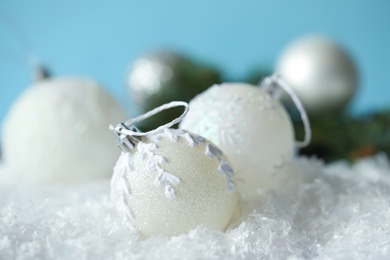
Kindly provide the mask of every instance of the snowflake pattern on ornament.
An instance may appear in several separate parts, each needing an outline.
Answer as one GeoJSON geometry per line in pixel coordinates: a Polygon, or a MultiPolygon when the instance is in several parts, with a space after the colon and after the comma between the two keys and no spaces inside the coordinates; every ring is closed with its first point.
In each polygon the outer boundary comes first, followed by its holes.
{"type": "Polygon", "coordinates": [[[218,145],[222,143],[228,143],[232,145],[236,145],[240,142],[239,138],[240,134],[237,128],[235,127],[234,122],[235,119],[243,109],[243,104],[245,103],[240,96],[230,96],[221,100],[220,97],[220,85],[214,85],[208,90],[211,96],[211,98],[207,100],[207,104],[208,110],[203,110],[203,102],[196,103],[192,102],[195,111],[204,111],[200,114],[190,123],[196,128],[198,127],[201,131],[199,132],[205,133],[206,136],[214,140],[219,140],[215,143],[218,145]],[[221,115],[226,109],[231,116],[230,116],[229,120],[221,120],[221,115]],[[208,127],[216,122],[218,122],[219,127],[218,129],[208,127]],[[196,106],[201,106],[200,108],[196,108],[196,106]]]}
{"type": "MultiPolygon", "coordinates": [[[[152,143],[139,142],[136,146],[136,156],[141,156],[142,159],[147,161],[147,167],[150,172],[157,172],[157,176],[154,180],[154,186],[158,188],[165,185],[165,196],[169,199],[176,199],[176,193],[173,187],[181,184],[181,179],[173,174],[163,169],[163,167],[169,160],[165,157],[155,153],[159,148],[157,144],[165,137],[173,142],[178,142],[180,138],[184,139],[190,147],[194,147],[201,145],[205,147],[205,156],[218,161],[219,165],[217,169],[217,173],[224,176],[226,180],[228,192],[234,192],[235,185],[232,179],[234,174],[233,170],[229,163],[223,159],[223,152],[218,148],[210,143],[206,142],[206,139],[197,135],[193,135],[186,131],[181,129],[170,129],[168,128],[147,137],[152,143]]],[[[122,213],[124,217],[123,223],[125,226],[135,229],[130,220],[134,219],[134,215],[127,201],[131,199],[131,189],[128,178],[129,174],[137,174],[130,157],[135,155],[130,153],[122,152],[122,153],[114,168],[114,174],[111,183],[112,189],[121,192],[117,202],[117,207],[122,213]]]]}
{"type": "MultiPolygon", "coordinates": [[[[277,111],[277,106],[272,100],[272,98],[267,92],[266,95],[262,96],[260,96],[257,98],[260,103],[258,107],[259,109],[259,111],[264,111],[268,110],[277,111]]],[[[269,113],[269,116],[271,120],[275,119],[277,114],[279,117],[279,114],[277,113],[269,113]]]]}
{"type": "MultiPolygon", "coordinates": [[[[214,85],[205,92],[197,96],[190,104],[191,109],[187,117],[184,119],[186,127],[193,130],[197,133],[201,133],[207,138],[214,141],[217,145],[226,144],[233,146],[238,145],[242,142],[244,138],[237,127],[237,120],[239,120],[239,116],[246,110],[248,105],[256,104],[259,114],[259,118],[267,110],[278,111],[277,106],[270,95],[267,92],[259,96],[250,90],[244,95],[225,94],[225,90],[226,86],[220,85],[214,85]]],[[[271,121],[277,118],[280,114],[275,112],[276,113],[267,113],[271,121]]]]}
{"type": "Polygon", "coordinates": [[[131,189],[129,183],[127,179],[127,175],[133,171],[133,166],[130,161],[130,157],[128,153],[122,152],[122,153],[117,162],[114,168],[114,175],[111,181],[111,187],[113,187],[117,190],[120,191],[120,195],[116,204],[118,210],[122,213],[123,217],[122,224],[126,227],[132,230],[136,230],[134,226],[132,225],[131,220],[134,219],[134,215],[132,211],[129,206],[128,201],[131,195],[131,189]]]}

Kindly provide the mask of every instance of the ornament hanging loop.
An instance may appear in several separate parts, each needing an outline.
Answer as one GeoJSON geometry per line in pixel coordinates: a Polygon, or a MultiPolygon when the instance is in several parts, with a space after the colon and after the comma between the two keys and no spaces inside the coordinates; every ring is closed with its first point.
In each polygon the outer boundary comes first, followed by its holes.
{"type": "Polygon", "coordinates": [[[45,66],[43,66],[37,57],[34,53],[34,49],[32,44],[26,32],[17,19],[6,12],[0,9],[0,25],[5,25],[10,31],[21,48],[21,51],[14,51],[0,48],[0,59],[5,59],[28,68],[29,68],[32,73],[33,78],[35,82],[50,78],[51,74],[49,69],[45,66]]]}
{"type": "Polygon", "coordinates": [[[154,109],[140,116],[130,119],[124,123],[120,123],[114,127],[111,124],[110,129],[113,130],[118,135],[117,144],[122,151],[127,152],[134,148],[137,143],[141,141],[142,136],[145,136],[153,134],[170,127],[180,122],[184,117],[187,113],[189,109],[188,103],[180,101],[172,101],[172,102],[165,104],[154,109]],[[138,122],[142,121],[160,112],[174,107],[178,107],[182,105],[185,109],[181,116],[153,130],[146,132],[141,132],[134,124],[138,122]]]}
{"type": "Polygon", "coordinates": [[[310,122],[306,112],[300,100],[291,87],[283,80],[279,74],[276,73],[266,78],[261,82],[260,87],[265,89],[268,93],[277,98],[281,96],[281,92],[276,88],[279,87],[286,91],[291,98],[299,112],[303,123],[304,124],[305,136],[303,141],[296,141],[296,147],[301,148],[305,147],[310,144],[311,138],[311,134],[312,136],[310,122]]]}

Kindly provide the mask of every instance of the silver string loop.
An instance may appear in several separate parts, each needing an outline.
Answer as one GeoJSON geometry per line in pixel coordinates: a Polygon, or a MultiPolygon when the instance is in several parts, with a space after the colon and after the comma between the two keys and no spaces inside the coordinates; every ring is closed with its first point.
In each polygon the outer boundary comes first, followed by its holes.
{"type": "Polygon", "coordinates": [[[180,122],[184,117],[187,113],[189,109],[188,103],[180,101],[172,101],[172,102],[165,104],[154,109],[144,114],[134,118],[130,119],[124,123],[120,123],[115,126],[111,125],[110,128],[112,130],[118,135],[117,144],[122,151],[128,152],[135,147],[136,143],[141,141],[142,136],[150,135],[172,126],[180,122]],[[182,105],[185,109],[181,116],[153,130],[146,132],[141,132],[134,124],[138,122],[142,121],[160,112],[174,107],[178,107],[182,105]]]}
{"type": "Polygon", "coordinates": [[[310,122],[306,112],[300,100],[291,87],[283,80],[279,74],[276,73],[271,76],[266,78],[261,82],[260,87],[264,88],[270,94],[275,97],[280,97],[281,93],[277,91],[276,86],[278,86],[285,90],[291,98],[299,112],[301,117],[301,119],[304,125],[305,135],[303,141],[296,141],[296,147],[301,148],[305,147],[310,144],[311,138],[311,134],[312,136],[310,122]]]}

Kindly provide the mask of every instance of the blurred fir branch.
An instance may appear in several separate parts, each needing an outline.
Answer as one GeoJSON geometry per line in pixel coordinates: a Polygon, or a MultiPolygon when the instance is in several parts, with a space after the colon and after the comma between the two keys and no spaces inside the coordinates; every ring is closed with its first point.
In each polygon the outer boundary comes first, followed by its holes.
{"type": "MultiPolygon", "coordinates": [[[[380,152],[383,152],[390,156],[390,110],[372,112],[358,117],[351,117],[341,113],[325,115],[315,117],[311,117],[311,123],[313,135],[311,144],[307,147],[302,149],[300,153],[304,155],[314,155],[328,162],[341,159],[346,159],[353,161],[363,157],[373,155],[380,152]]],[[[295,129],[299,135],[303,133],[303,127],[300,121],[294,120],[295,129]]]]}

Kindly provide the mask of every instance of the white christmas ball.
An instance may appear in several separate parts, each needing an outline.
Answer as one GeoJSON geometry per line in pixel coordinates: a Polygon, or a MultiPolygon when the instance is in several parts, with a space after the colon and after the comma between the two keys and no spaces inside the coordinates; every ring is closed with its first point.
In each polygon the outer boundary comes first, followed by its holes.
{"type": "Polygon", "coordinates": [[[115,167],[111,184],[112,198],[117,204],[118,210],[123,214],[125,223],[138,231],[144,237],[158,235],[175,236],[186,232],[201,225],[211,229],[223,231],[227,228],[237,209],[238,198],[233,181],[233,171],[226,158],[219,149],[202,137],[193,135],[183,130],[164,129],[164,131],[145,137],[128,153],[122,153],[115,167]]]}
{"type": "Polygon", "coordinates": [[[355,94],[358,82],[357,72],[353,62],[346,52],[336,44],[326,38],[315,36],[310,36],[299,39],[288,46],[282,53],[276,65],[276,69],[287,83],[292,87],[309,113],[318,113],[330,111],[341,108],[347,104],[355,94]]]}
{"type": "Polygon", "coordinates": [[[122,120],[125,116],[118,103],[95,82],[87,79],[58,78],[40,81],[26,90],[12,106],[3,124],[3,151],[4,161],[16,178],[21,181],[31,181],[39,183],[71,183],[80,182],[95,178],[109,177],[119,153],[112,145],[112,134],[109,130],[110,123],[122,120]]]}
{"type": "Polygon", "coordinates": [[[181,128],[203,136],[215,144],[225,152],[230,161],[237,176],[237,183],[238,189],[244,197],[250,198],[257,197],[259,189],[267,189],[271,184],[275,167],[292,157],[294,148],[294,135],[291,121],[284,108],[279,101],[273,98],[263,89],[252,85],[241,83],[226,83],[219,85],[215,85],[193,99],[190,103],[190,109],[187,115],[180,124],[181,128]]]}

